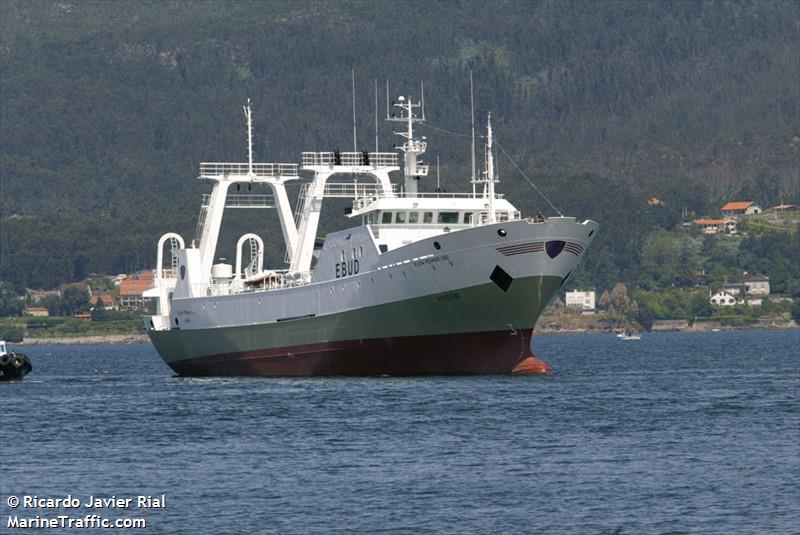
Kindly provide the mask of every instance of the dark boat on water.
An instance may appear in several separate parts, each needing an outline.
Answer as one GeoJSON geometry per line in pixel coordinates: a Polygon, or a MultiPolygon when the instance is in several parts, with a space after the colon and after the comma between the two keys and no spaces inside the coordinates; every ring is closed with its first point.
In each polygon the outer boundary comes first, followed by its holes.
{"type": "Polygon", "coordinates": [[[24,376],[32,371],[32,365],[29,359],[26,355],[9,350],[6,345],[6,341],[0,341],[0,381],[22,380],[24,376]]]}

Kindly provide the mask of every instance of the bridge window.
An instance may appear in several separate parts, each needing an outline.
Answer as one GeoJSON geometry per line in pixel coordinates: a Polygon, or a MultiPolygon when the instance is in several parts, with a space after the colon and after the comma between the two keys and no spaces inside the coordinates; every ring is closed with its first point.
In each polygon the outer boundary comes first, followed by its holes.
{"type": "Polygon", "coordinates": [[[431,212],[424,212],[423,219],[423,223],[427,224],[432,223],[433,219],[433,213],[431,212]]]}
{"type": "Polygon", "coordinates": [[[464,214],[464,218],[463,222],[466,224],[472,224],[473,214],[472,212],[465,212],[464,214]]]}
{"type": "Polygon", "coordinates": [[[406,212],[397,212],[395,222],[398,223],[405,223],[406,221],[406,212]]]}
{"type": "Polygon", "coordinates": [[[450,224],[454,224],[458,223],[459,216],[459,212],[439,212],[438,217],[438,223],[450,224]]]}
{"type": "Polygon", "coordinates": [[[497,220],[500,222],[504,222],[509,220],[509,216],[508,212],[498,212],[497,215],[497,220]]]}
{"type": "Polygon", "coordinates": [[[382,224],[390,224],[392,221],[393,213],[391,212],[383,212],[382,215],[382,224]]]}
{"type": "Polygon", "coordinates": [[[419,222],[419,212],[410,212],[408,222],[411,224],[415,224],[419,222]]]}

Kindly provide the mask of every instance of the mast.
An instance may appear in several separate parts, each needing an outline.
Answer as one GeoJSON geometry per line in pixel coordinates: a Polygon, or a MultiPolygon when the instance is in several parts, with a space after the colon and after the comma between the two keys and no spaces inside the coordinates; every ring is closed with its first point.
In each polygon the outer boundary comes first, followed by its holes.
{"type": "Polygon", "coordinates": [[[375,92],[374,100],[375,98],[374,107],[375,134],[375,152],[377,153],[379,150],[378,135],[379,137],[378,130],[378,91],[377,78],[374,78],[374,94],[375,92]]]}
{"type": "Polygon", "coordinates": [[[476,163],[475,130],[474,105],[473,76],[471,69],[470,71],[470,94],[471,116],[471,176],[472,192],[474,197],[476,191],[476,163]]]}
{"type": "Polygon", "coordinates": [[[252,120],[251,101],[249,97],[247,100],[247,104],[243,106],[244,112],[247,122],[248,144],[248,174],[251,175],[253,174],[253,149],[252,126],[252,120]]]}
{"type": "Polygon", "coordinates": [[[485,177],[486,182],[485,191],[488,196],[488,206],[489,214],[488,221],[490,224],[496,222],[495,207],[495,182],[497,182],[495,174],[493,151],[493,133],[491,123],[491,114],[489,112],[487,124],[486,166],[485,177]]]}
{"type": "Polygon", "coordinates": [[[352,98],[353,120],[353,143],[354,141],[353,149],[354,153],[358,151],[357,145],[356,126],[356,109],[355,86],[355,81],[354,66],[351,70],[352,80],[352,98]]]}
{"type": "Polygon", "coordinates": [[[418,184],[420,177],[428,175],[428,166],[417,160],[418,156],[426,152],[427,144],[423,139],[414,139],[413,123],[425,121],[424,116],[419,117],[414,113],[414,109],[422,109],[422,101],[415,102],[402,96],[398,96],[398,102],[393,103],[395,107],[400,108],[401,112],[397,116],[387,117],[388,121],[405,123],[405,132],[394,132],[406,140],[400,149],[405,153],[404,161],[405,191],[408,196],[415,197],[418,191],[418,184]]]}
{"type": "Polygon", "coordinates": [[[437,177],[437,190],[435,191],[439,192],[441,188],[440,187],[440,168],[439,155],[437,155],[436,165],[437,177]]]}

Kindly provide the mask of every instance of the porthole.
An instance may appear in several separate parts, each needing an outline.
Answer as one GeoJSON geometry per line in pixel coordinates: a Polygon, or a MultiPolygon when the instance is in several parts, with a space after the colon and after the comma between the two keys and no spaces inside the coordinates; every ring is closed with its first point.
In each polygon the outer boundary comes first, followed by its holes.
{"type": "Polygon", "coordinates": [[[433,245],[436,250],[440,250],[441,248],[441,246],[439,242],[438,241],[434,241],[433,245]]]}
{"type": "Polygon", "coordinates": [[[507,234],[506,230],[501,228],[497,230],[497,234],[501,237],[505,237],[507,234]]]}

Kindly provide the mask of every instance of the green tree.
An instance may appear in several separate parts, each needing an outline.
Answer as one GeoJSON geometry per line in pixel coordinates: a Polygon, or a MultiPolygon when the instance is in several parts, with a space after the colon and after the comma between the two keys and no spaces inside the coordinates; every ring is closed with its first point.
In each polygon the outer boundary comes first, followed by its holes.
{"type": "Polygon", "coordinates": [[[89,294],[87,290],[83,288],[73,287],[69,287],[64,290],[62,297],[62,315],[71,315],[88,310],[89,306],[89,294]]]}

